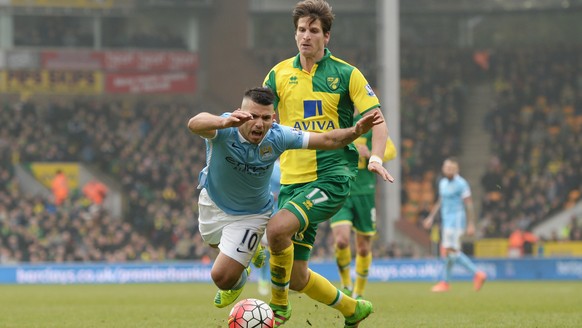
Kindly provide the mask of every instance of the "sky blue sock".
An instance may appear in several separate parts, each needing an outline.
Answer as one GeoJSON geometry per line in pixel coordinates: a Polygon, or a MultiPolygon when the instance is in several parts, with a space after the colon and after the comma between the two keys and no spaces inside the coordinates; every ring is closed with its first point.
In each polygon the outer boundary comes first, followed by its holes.
{"type": "Polygon", "coordinates": [[[467,256],[462,252],[458,252],[457,255],[456,262],[460,264],[466,268],[468,270],[474,274],[478,271],[475,265],[468,256],[467,256]]]}
{"type": "Polygon", "coordinates": [[[232,288],[232,290],[237,290],[241,288],[245,285],[248,276],[247,269],[244,269],[239,280],[238,281],[232,288]]]}
{"type": "Polygon", "coordinates": [[[266,281],[270,281],[270,271],[269,266],[270,252],[268,251],[267,250],[266,255],[265,263],[262,268],[261,266],[260,272],[260,276],[262,280],[266,281]]]}
{"type": "Polygon", "coordinates": [[[452,269],[453,265],[455,260],[452,254],[448,254],[445,260],[445,267],[443,280],[448,283],[450,280],[452,269]]]}

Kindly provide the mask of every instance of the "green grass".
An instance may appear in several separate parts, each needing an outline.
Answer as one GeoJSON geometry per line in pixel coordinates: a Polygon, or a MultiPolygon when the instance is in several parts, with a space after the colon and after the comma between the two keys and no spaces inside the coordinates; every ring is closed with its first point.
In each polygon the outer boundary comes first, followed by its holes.
{"type": "MultiPolygon", "coordinates": [[[[229,309],[217,309],[211,304],[216,289],[211,284],[165,284],[131,285],[62,285],[0,286],[0,327],[121,327],[125,328],[132,327],[225,327],[229,309]]],[[[582,282],[488,282],[480,293],[474,293],[469,282],[454,282],[450,293],[438,294],[429,292],[431,283],[369,283],[366,297],[374,303],[375,313],[361,324],[361,328],[372,327],[575,327],[582,327],[582,282]]],[[[321,305],[300,294],[292,294],[290,298],[294,310],[292,319],[283,327],[288,328],[323,327],[342,327],[343,320],[337,311],[321,305]]],[[[249,284],[242,297],[268,299],[257,294],[256,284],[249,284]]]]}

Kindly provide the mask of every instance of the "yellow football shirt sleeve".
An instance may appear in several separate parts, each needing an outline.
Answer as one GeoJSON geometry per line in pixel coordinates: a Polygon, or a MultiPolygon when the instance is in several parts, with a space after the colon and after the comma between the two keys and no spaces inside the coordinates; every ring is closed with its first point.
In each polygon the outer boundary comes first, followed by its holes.
{"type": "Polygon", "coordinates": [[[349,88],[350,97],[355,107],[356,107],[360,114],[362,114],[374,108],[380,107],[379,99],[378,99],[373,90],[361,72],[356,68],[354,68],[350,77],[349,88]]]}

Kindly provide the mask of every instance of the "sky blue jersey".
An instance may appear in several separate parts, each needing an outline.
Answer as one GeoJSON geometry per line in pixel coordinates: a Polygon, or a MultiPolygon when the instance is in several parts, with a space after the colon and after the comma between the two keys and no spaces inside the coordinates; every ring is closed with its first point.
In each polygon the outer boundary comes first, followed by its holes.
{"type": "MultiPolygon", "coordinates": [[[[263,213],[273,208],[274,202],[270,187],[270,181],[275,160],[287,149],[298,149],[307,148],[310,133],[274,123],[259,145],[248,143],[235,127],[217,130],[216,136],[211,139],[206,139],[206,167],[199,173],[199,189],[206,188],[210,197],[221,210],[232,215],[239,215],[263,213]]],[[[231,113],[224,113],[221,117],[228,117],[231,113]]]]}
{"type": "Polygon", "coordinates": [[[466,214],[464,202],[464,199],[471,196],[471,191],[468,182],[459,175],[455,175],[451,181],[444,176],[439,182],[439,196],[441,200],[441,216],[443,229],[444,228],[465,229],[466,225],[466,214]]]}

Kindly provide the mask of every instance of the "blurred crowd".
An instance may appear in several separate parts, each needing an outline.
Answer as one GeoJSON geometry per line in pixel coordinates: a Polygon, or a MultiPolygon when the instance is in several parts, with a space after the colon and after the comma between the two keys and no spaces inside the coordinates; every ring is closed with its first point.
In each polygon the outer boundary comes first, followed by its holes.
{"type": "Polygon", "coordinates": [[[401,55],[401,155],[403,173],[409,179],[422,179],[426,172],[435,170],[435,163],[441,163],[447,157],[460,154],[460,136],[463,111],[466,100],[466,88],[463,80],[465,67],[462,57],[458,52],[446,49],[434,49],[430,54],[422,55],[414,55],[414,49],[403,49],[401,55]]]}
{"type": "MultiPolygon", "coordinates": [[[[484,225],[484,237],[508,237],[514,229],[528,230],[546,218],[576,204],[582,192],[582,62],[580,55],[582,51],[579,47],[569,46],[555,49],[535,48],[497,52],[492,56],[491,70],[495,93],[495,98],[485,122],[485,127],[490,134],[493,156],[481,181],[485,193],[481,215],[484,225]]],[[[580,232],[564,235],[556,231],[556,238],[580,240],[580,232]]],[[[576,224],[572,232],[579,229],[576,224]]]]}
{"type": "Polygon", "coordinates": [[[402,218],[419,227],[422,220],[428,213],[435,200],[436,179],[440,172],[440,164],[447,157],[460,155],[461,127],[467,92],[464,79],[470,66],[465,59],[466,56],[458,51],[449,49],[432,49],[430,53],[413,48],[402,48],[401,54],[401,140],[399,157],[402,170],[402,188],[401,192],[402,218]]]}
{"type": "Polygon", "coordinates": [[[28,261],[109,261],[183,259],[197,259],[212,256],[197,234],[196,214],[197,210],[195,186],[199,170],[203,167],[205,159],[203,141],[190,135],[186,127],[187,120],[194,112],[210,109],[204,104],[184,105],[146,102],[131,105],[121,102],[89,99],[4,103],[0,118],[5,123],[0,133],[0,152],[2,160],[0,175],[0,216],[1,262],[28,261]],[[105,209],[97,207],[80,191],[73,191],[62,204],[56,205],[54,197],[28,196],[21,191],[14,173],[14,164],[34,161],[75,161],[93,165],[118,180],[128,200],[128,212],[123,218],[113,218],[105,209]]]}

